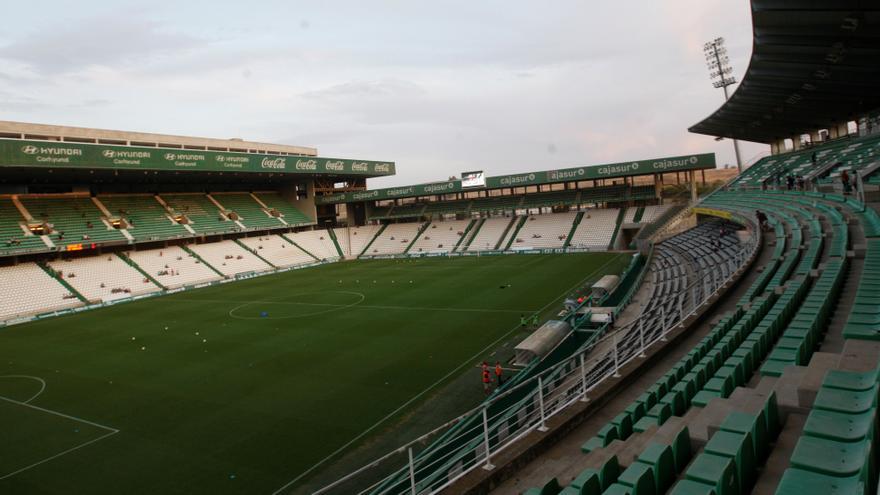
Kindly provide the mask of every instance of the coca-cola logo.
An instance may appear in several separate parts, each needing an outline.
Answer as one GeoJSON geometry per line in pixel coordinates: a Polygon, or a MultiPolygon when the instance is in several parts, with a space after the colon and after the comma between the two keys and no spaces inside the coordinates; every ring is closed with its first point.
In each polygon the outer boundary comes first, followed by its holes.
{"type": "Polygon", "coordinates": [[[282,169],[286,169],[286,162],[284,158],[271,158],[267,157],[262,159],[261,164],[261,168],[282,169]]]}
{"type": "Polygon", "coordinates": [[[317,170],[317,160],[297,160],[295,167],[298,170],[308,170],[312,171],[317,170]]]}

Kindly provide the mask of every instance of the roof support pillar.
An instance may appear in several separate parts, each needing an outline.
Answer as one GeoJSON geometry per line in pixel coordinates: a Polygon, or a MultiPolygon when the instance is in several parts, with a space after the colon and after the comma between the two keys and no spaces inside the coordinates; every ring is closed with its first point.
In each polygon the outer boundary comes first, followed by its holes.
{"type": "Polygon", "coordinates": [[[778,154],[782,151],[780,151],[779,141],[775,141],[770,143],[771,150],[771,154],[774,155],[778,154]]]}

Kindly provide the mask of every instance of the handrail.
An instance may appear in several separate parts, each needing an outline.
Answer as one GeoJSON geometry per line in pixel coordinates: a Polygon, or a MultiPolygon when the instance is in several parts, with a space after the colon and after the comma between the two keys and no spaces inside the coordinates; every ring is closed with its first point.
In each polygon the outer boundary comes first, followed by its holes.
{"type": "MultiPolygon", "coordinates": [[[[568,358],[507,389],[497,391],[482,404],[314,492],[315,495],[328,493],[404,453],[408,454],[406,465],[366,487],[360,484],[358,493],[436,493],[480,466],[490,470],[492,458],[532,431],[544,429],[547,421],[574,403],[588,399],[589,393],[608,380],[617,377],[621,368],[645,355],[646,348],[665,340],[670,331],[701,311],[704,305],[739,275],[755,258],[762,241],[762,234],[756,220],[750,216],[744,221],[753,234],[729,262],[726,279],[716,275],[695,280],[679,292],[677,317],[673,312],[671,325],[663,307],[658,330],[648,336],[644,317],[610,334],[597,339],[568,358]],[[414,455],[414,450],[445,430],[449,435],[456,425],[467,426],[462,431],[456,431],[439,445],[432,444],[418,455],[414,455]],[[505,402],[514,399],[514,394],[526,394],[509,405],[505,402]],[[604,348],[604,353],[594,356],[591,352],[604,348]],[[689,308],[683,303],[690,298],[689,308]],[[435,456],[424,456],[429,451],[435,456]]],[[[657,323],[655,312],[651,325],[657,323]]]]}

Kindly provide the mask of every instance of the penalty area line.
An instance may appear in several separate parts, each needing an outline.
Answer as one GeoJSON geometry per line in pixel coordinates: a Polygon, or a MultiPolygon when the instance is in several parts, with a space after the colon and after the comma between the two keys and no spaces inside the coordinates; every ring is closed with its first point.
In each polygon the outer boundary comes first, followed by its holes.
{"type": "MultiPolygon", "coordinates": [[[[390,413],[308,469],[272,493],[272,495],[277,495],[293,485],[361,439],[420,398],[466,367],[475,359],[520,329],[520,325],[516,325],[506,333],[485,347],[451,371],[408,400],[390,413]]],[[[614,261],[618,259],[623,254],[618,254],[596,269],[572,286],[554,298],[537,311],[539,314],[570,292],[574,290],[614,261]]]]}
{"type": "Polygon", "coordinates": [[[31,404],[0,396],[0,400],[26,407],[46,413],[96,427],[105,431],[103,435],[74,446],[63,451],[9,473],[0,476],[0,480],[6,479],[25,471],[41,465],[85,447],[107,438],[120,432],[120,430],[80,418],[37,406],[31,404]]]}

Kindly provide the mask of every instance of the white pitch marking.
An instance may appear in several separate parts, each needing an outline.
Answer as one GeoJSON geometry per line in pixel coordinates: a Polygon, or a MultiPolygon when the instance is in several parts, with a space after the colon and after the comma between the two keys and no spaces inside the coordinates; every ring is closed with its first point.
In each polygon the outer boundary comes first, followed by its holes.
{"type": "Polygon", "coordinates": [[[0,481],[70,453],[116,434],[120,432],[120,430],[80,418],[30,404],[26,402],[19,401],[2,396],[0,396],[0,400],[6,401],[14,404],[26,407],[46,413],[93,426],[106,431],[107,433],[94,439],[90,440],[34,463],[7,474],[0,476],[0,481]]]}
{"type": "Polygon", "coordinates": [[[5,378],[31,379],[40,382],[41,386],[40,390],[35,394],[32,397],[22,402],[26,404],[32,401],[36,398],[43,393],[47,386],[45,380],[39,377],[27,375],[5,375],[0,377],[0,379],[5,378]]]}

